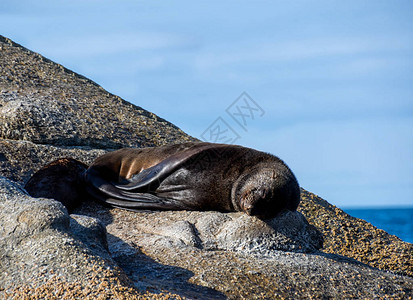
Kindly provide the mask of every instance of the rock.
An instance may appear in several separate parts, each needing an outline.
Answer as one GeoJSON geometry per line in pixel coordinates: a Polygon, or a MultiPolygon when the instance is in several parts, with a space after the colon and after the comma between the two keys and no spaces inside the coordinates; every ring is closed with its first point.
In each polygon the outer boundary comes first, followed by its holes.
{"type": "Polygon", "coordinates": [[[70,214],[70,227],[71,231],[76,238],[85,244],[87,248],[92,249],[100,257],[110,260],[111,258],[108,247],[106,235],[106,230],[103,224],[96,218],[89,217],[82,215],[70,214]]]}
{"type": "MultiPolygon", "coordinates": [[[[17,184],[3,177],[0,177],[0,189],[2,200],[0,208],[2,220],[1,237],[5,238],[12,235],[16,235],[14,241],[19,243],[26,238],[41,233],[47,228],[52,227],[63,231],[67,231],[69,227],[69,216],[63,206],[58,202],[49,199],[37,200],[28,196],[24,189],[17,184]]],[[[14,248],[11,244],[5,243],[1,243],[5,247],[14,248]]]]}
{"type": "Polygon", "coordinates": [[[0,162],[0,176],[4,176],[22,184],[27,182],[32,174],[40,169],[45,165],[59,158],[70,157],[89,164],[97,157],[107,152],[107,150],[95,149],[84,147],[75,147],[67,148],[57,147],[50,145],[41,145],[26,141],[22,141],[6,140],[0,139],[0,153],[3,158],[0,162]]]}
{"type": "MultiPolygon", "coordinates": [[[[218,298],[223,295],[230,299],[251,298],[267,299],[278,298],[296,299],[303,298],[378,298],[387,296],[397,298],[410,296],[413,286],[413,278],[396,275],[373,268],[346,257],[315,251],[309,254],[276,250],[248,252],[241,248],[229,252],[225,243],[220,245],[221,249],[212,247],[207,249],[188,243],[173,229],[169,232],[163,231],[167,223],[173,228],[194,228],[188,231],[182,236],[195,235],[201,238],[201,245],[207,240],[212,244],[223,242],[210,237],[218,235],[226,223],[236,223],[243,219],[241,213],[229,214],[214,212],[190,212],[186,211],[144,212],[132,213],[124,210],[103,208],[88,204],[79,209],[78,213],[94,216],[98,215],[107,228],[109,249],[113,253],[124,254],[115,259],[129,277],[139,281],[144,286],[149,286],[155,282],[157,287],[174,292],[182,296],[194,296],[194,293],[203,293],[202,298],[218,298]],[[212,296],[210,289],[222,293],[212,296]],[[209,289],[202,291],[196,290],[201,286],[209,289]],[[183,282],[191,284],[186,287],[179,284],[183,282]],[[215,219],[217,226],[213,226],[215,219]]],[[[292,215],[283,217],[293,219],[292,215]]]]}
{"type": "Polygon", "coordinates": [[[0,132],[0,138],[15,140],[25,140],[40,144],[51,144],[57,146],[89,146],[94,148],[109,149],[125,147],[157,146],[176,141],[186,141],[195,140],[170,123],[147,111],[131,104],[107,92],[95,83],[39,55],[28,50],[4,37],[0,36],[0,63],[2,67],[0,73],[0,132]]]}
{"type": "Polygon", "coordinates": [[[86,201],[70,217],[62,205],[54,200],[29,197],[22,187],[34,172],[57,158],[70,157],[89,164],[98,156],[119,147],[153,146],[195,140],[170,123],[107,92],[95,83],[16,44],[4,37],[0,37],[0,123],[0,182],[0,297],[75,298],[141,299],[146,297],[163,299],[184,297],[204,299],[275,298],[412,298],[413,282],[412,246],[364,221],[352,217],[310,192],[302,190],[302,201],[298,212],[289,212],[266,222],[240,213],[169,211],[129,211],[104,207],[94,202],[86,201]]]}
{"type": "Polygon", "coordinates": [[[193,224],[187,221],[178,221],[171,224],[169,224],[163,227],[159,227],[157,230],[158,234],[175,239],[183,243],[184,245],[194,247],[201,248],[202,242],[199,237],[193,224]]]}
{"type": "MultiPolygon", "coordinates": [[[[73,296],[90,296],[102,294],[102,287],[98,287],[103,281],[113,293],[124,290],[127,295],[138,295],[141,294],[128,286],[128,280],[107,252],[104,256],[100,251],[95,251],[75,238],[70,226],[72,222],[63,205],[53,200],[47,199],[36,199],[29,197],[19,185],[1,176],[0,179],[0,296],[4,298],[9,296],[17,298],[30,295],[48,297],[60,295],[73,296]],[[65,287],[75,288],[75,290],[65,290],[65,287]]],[[[105,245],[102,241],[96,240],[97,247],[104,249],[105,245]]]]}
{"type": "MultiPolygon", "coordinates": [[[[165,211],[161,212],[136,212],[130,215],[126,212],[119,220],[122,224],[122,231],[128,227],[128,234],[140,236],[140,244],[144,243],[148,245],[161,242],[165,247],[172,248],[176,247],[185,248],[192,247],[203,250],[220,250],[233,251],[247,255],[252,254],[258,257],[270,257],[277,250],[312,253],[321,248],[322,244],[322,237],[319,231],[309,224],[299,212],[286,212],[271,220],[265,221],[247,215],[243,213],[232,213],[185,211],[165,211]]],[[[106,213],[101,210],[89,209],[90,204],[86,204],[76,212],[96,218],[106,213]]],[[[121,224],[113,224],[112,217],[108,217],[106,225],[110,228],[121,224]]],[[[112,235],[120,235],[117,231],[112,235]]]]}
{"type": "Polygon", "coordinates": [[[413,244],[402,241],[401,239],[382,230],[363,220],[352,217],[343,211],[319,197],[305,190],[302,190],[301,197],[302,201],[298,210],[306,217],[310,224],[314,225],[324,235],[324,246],[323,250],[327,253],[334,253],[355,259],[374,267],[384,270],[392,271],[398,274],[405,275],[413,277],[413,244]]]}
{"type": "Polygon", "coordinates": [[[218,248],[223,249],[240,251],[248,254],[250,253],[258,255],[272,256],[275,250],[279,250],[310,253],[322,248],[323,240],[321,233],[308,223],[301,213],[297,212],[285,212],[280,215],[266,222],[243,214],[238,214],[238,217],[222,225],[216,237],[218,241],[218,248]]]}

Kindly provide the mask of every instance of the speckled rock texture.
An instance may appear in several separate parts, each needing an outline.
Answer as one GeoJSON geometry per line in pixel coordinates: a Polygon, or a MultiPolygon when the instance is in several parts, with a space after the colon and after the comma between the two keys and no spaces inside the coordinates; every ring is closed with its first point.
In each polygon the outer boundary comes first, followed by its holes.
{"type": "Polygon", "coordinates": [[[0,176],[0,297],[8,297],[18,299],[28,296],[43,298],[48,297],[54,298],[91,297],[104,295],[118,299],[117,295],[124,293],[126,298],[151,298],[149,294],[132,287],[130,280],[118,266],[109,254],[106,239],[106,232],[102,224],[96,219],[85,216],[68,215],[66,210],[59,202],[48,199],[35,199],[27,195],[25,191],[16,183],[0,176]]]}
{"type": "Polygon", "coordinates": [[[174,141],[187,141],[194,140],[172,124],[141,108],[133,105],[107,92],[97,84],[53,62],[14,43],[10,40],[0,36],[0,89],[1,93],[0,102],[0,138],[16,140],[26,140],[41,144],[52,144],[58,146],[90,146],[96,148],[118,148],[127,146],[135,147],[163,145],[174,141]]]}
{"type": "Polygon", "coordinates": [[[85,147],[73,147],[69,148],[65,147],[57,147],[50,145],[42,145],[27,141],[20,141],[0,139],[0,175],[7,177],[17,182],[26,183],[32,174],[43,166],[59,158],[68,157],[80,160],[87,164],[90,164],[97,157],[107,152],[107,150],[97,149],[92,149],[85,147]]]}
{"type": "Polygon", "coordinates": [[[70,216],[61,204],[53,200],[32,198],[21,188],[34,172],[57,158],[71,157],[89,164],[99,155],[120,147],[153,146],[195,140],[170,123],[107,92],[95,83],[0,36],[0,177],[0,224],[0,298],[67,299],[181,299],[288,299],[311,298],[411,299],[413,291],[413,245],[402,241],[362,220],[354,218],[310,192],[302,190],[302,200],[298,212],[290,212],[265,222],[241,213],[129,211],[104,207],[88,200],[70,216]]]}
{"type": "Polygon", "coordinates": [[[309,222],[322,232],[324,239],[323,251],[327,253],[333,253],[352,258],[377,268],[394,272],[398,274],[407,275],[413,278],[413,244],[405,242],[397,237],[377,228],[371,224],[363,220],[353,217],[319,197],[307,191],[302,190],[300,206],[298,210],[303,213],[309,222]]]}
{"type": "MultiPolygon", "coordinates": [[[[206,212],[166,211],[153,213],[143,212],[135,212],[129,220],[132,226],[129,232],[141,236],[141,243],[152,244],[160,237],[175,247],[193,247],[203,250],[227,250],[249,255],[272,257],[274,250],[279,250],[306,253],[313,253],[322,247],[322,237],[318,230],[308,223],[299,212],[286,212],[274,219],[263,221],[257,218],[248,216],[243,213],[232,213],[206,212]]],[[[94,217],[99,216],[85,206],[80,212],[94,217]]]]}
{"type": "MultiPolygon", "coordinates": [[[[205,241],[211,240],[203,235],[219,235],[225,222],[236,223],[249,217],[238,213],[224,214],[216,212],[191,212],[187,211],[173,212],[137,212],[133,214],[125,210],[104,208],[98,204],[86,203],[76,211],[92,217],[98,216],[107,229],[109,249],[114,258],[131,279],[150,286],[154,282],[165,290],[179,287],[178,293],[187,295],[196,291],[197,285],[222,292],[212,296],[209,289],[204,289],[202,299],[299,299],[303,298],[342,299],[358,298],[369,299],[388,297],[402,299],[411,295],[413,281],[410,277],[400,276],[373,268],[359,262],[342,256],[315,251],[310,254],[288,251],[275,250],[262,252],[260,248],[252,252],[244,248],[231,251],[214,247],[214,243],[205,245],[205,241]],[[216,220],[216,227],[204,224],[211,220],[216,220]],[[198,234],[199,239],[193,238],[194,232],[198,234]],[[157,272],[153,272],[154,268],[159,268],[157,272]],[[169,229],[165,224],[171,224],[169,229]]],[[[293,217],[288,215],[280,218],[279,221],[293,217]]],[[[252,249],[256,244],[252,243],[252,249]]]]}

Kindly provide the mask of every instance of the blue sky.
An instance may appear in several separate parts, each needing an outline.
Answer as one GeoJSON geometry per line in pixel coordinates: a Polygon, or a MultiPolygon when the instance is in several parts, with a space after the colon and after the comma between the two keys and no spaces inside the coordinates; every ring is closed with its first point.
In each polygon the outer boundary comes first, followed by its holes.
{"type": "Polygon", "coordinates": [[[218,117],[225,121],[240,137],[236,143],[278,155],[292,168],[302,186],[341,207],[376,206],[413,206],[413,1],[224,1],[164,1],[160,2],[126,1],[15,1],[3,0],[0,4],[0,33],[29,48],[95,81],[107,90],[172,122],[188,133],[198,138],[218,117]],[[244,130],[225,111],[245,91],[265,113],[249,118],[244,130]]]}

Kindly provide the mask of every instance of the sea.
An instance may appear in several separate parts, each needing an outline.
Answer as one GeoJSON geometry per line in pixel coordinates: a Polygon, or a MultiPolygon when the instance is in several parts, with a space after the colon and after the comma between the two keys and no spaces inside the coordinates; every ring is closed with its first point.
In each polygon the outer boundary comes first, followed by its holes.
{"type": "Polygon", "coordinates": [[[391,234],[395,235],[404,241],[411,243],[413,243],[413,207],[406,208],[359,208],[355,209],[351,208],[347,209],[342,209],[347,213],[352,216],[362,219],[370,223],[376,227],[382,229],[391,234]]]}

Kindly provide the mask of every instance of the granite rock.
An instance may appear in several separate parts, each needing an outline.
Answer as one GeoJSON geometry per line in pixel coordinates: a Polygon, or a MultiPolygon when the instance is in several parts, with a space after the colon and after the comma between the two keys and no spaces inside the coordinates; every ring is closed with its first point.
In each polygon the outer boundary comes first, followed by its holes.
{"type": "Polygon", "coordinates": [[[51,61],[36,53],[32,52],[4,37],[0,36],[0,63],[1,67],[0,76],[0,138],[6,139],[31,141],[40,144],[51,144],[57,146],[89,146],[95,148],[105,149],[125,147],[159,146],[176,141],[186,141],[195,140],[170,123],[152,113],[131,104],[116,96],[109,93],[92,81],[69,70],[51,61]]]}
{"type": "MultiPolygon", "coordinates": [[[[98,216],[106,227],[108,234],[108,245],[113,258],[132,280],[138,283],[140,288],[149,288],[155,283],[157,287],[194,299],[200,293],[202,299],[240,298],[263,299],[283,298],[287,299],[310,298],[397,298],[402,299],[411,295],[413,286],[412,278],[378,270],[353,259],[316,250],[306,253],[302,253],[296,249],[289,251],[266,247],[268,243],[252,240],[242,235],[233,240],[224,241],[217,238],[221,231],[234,227],[241,233],[252,235],[248,229],[242,231],[234,225],[242,223],[253,224],[257,221],[257,226],[262,226],[261,221],[239,213],[224,214],[217,212],[175,211],[131,212],[119,209],[109,209],[94,203],[86,203],[75,212],[94,217],[98,216]],[[240,245],[252,247],[236,247],[240,245]],[[206,289],[199,290],[200,286],[206,289]]],[[[278,221],[297,218],[301,218],[299,213],[280,217],[278,221]]],[[[270,224],[278,222],[271,219],[270,224]]],[[[280,245],[285,241],[278,239],[280,245]]],[[[280,232],[286,231],[279,227],[280,232]]]]}
{"type": "MultiPolygon", "coordinates": [[[[34,293],[51,282],[63,282],[82,289],[86,288],[89,282],[99,280],[105,282],[115,290],[121,288],[131,295],[139,293],[128,287],[128,279],[107,252],[95,251],[88,240],[94,239],[97,246],[101,249],[105,249],[104,240],[97,240],[96,236],[83,239],[84,243],[78,238],[80,230],[82,237],[87,230],[81,229],[79,224],[74,230],[70,224],[77,221],[69,216],[65,208],[60,203],[50,199],[37,199],[30,197],[17,183],[0,176],[0,291],[2,296],[22,296],[21,291],[27,291],[27,296],[34,293]],[[83,281],[78,280],[83,277],[83,281]]],[[[92,287],[91,295],[95,292],[92,287]]],[[[56,290],[60,287],[56,286],[56,290]]]]}

